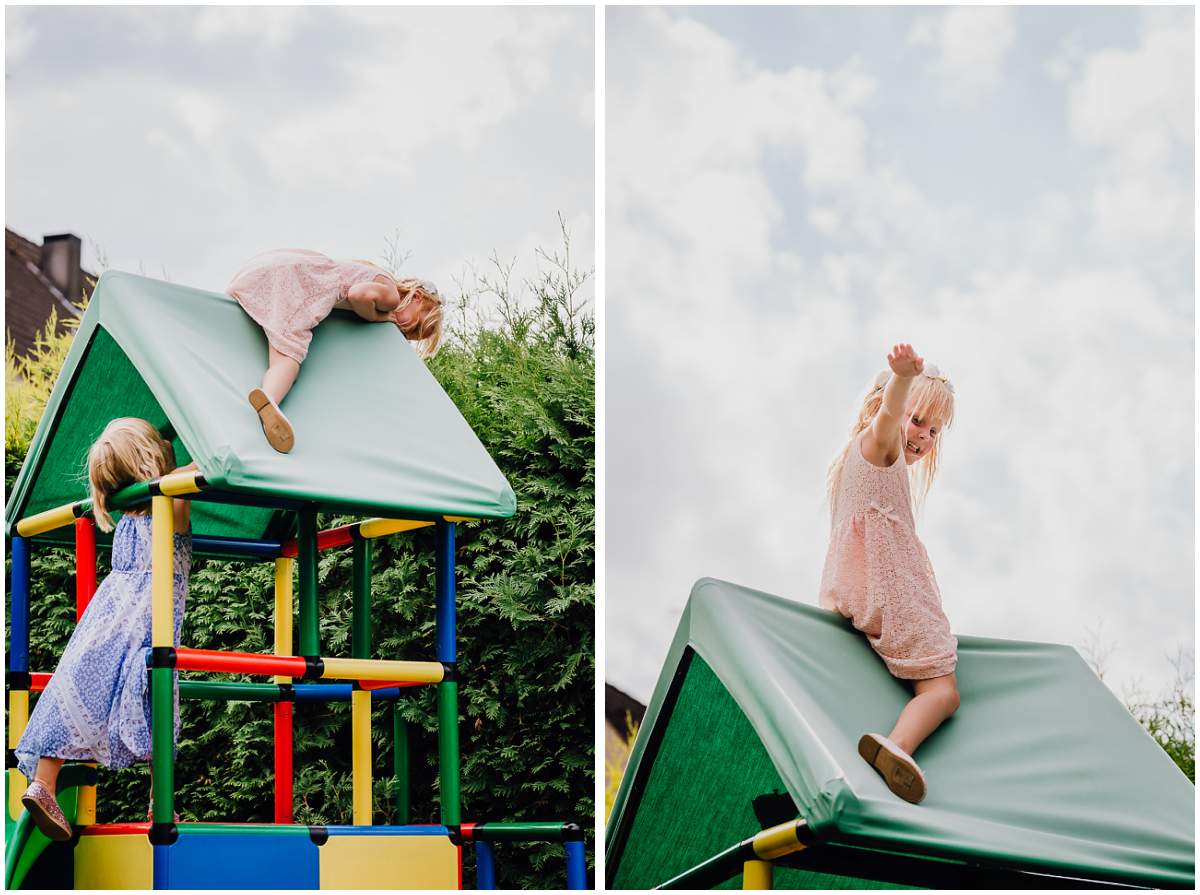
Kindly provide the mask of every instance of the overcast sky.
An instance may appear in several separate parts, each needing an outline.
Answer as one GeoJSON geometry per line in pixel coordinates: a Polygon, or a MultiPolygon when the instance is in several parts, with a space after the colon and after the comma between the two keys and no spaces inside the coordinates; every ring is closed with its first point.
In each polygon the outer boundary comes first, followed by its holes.
{"type": "Polygon", "coordinates": [[[955,381],[959,412],[943,444],[942,469],[918,523],[956,633],[1109,647],[1107,682],[1119,695],[1136,685],[1157,692],[1175,677],[1167,657],[1194,644],[1193,10],[1186,8],[759,8],[609,8],[607,15],[607,678],[639,699],[648,700],[693,581],[711,575],[815,605],[829,533],[824,488],[827,463],[843,446],[862,393],[894,342],[907,340],[955,381]]]}
{"type": "Polygon", "coordinates": [[[97,246],[113,267],[220,292],[244,260],[265,249],[301,246],[344,257],[381,261],[392,235],[411,257],[401,272],[436,280],[447,295],[468,264],[484,265],[494,250],[504,259],[518,258],[529,274],[535,247],[559,245],[557,213],[565,216],[582,269],[594,264],[594,169],[593,12],[585,8],[142,7],[7,7],[6,12],[6,225],[37,243],[45,234],[72,231],[85,240],[85,266],[98,270],[97,246]]]}

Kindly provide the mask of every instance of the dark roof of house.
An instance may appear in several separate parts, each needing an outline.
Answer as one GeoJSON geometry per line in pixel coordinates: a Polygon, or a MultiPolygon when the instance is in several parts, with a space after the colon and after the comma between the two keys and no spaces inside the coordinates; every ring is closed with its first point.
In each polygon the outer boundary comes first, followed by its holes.
{"type": "Polygon", "coordinates": [[[611,684],[605,683],[605,715],[607,720],[620,730],[624,730],[626,723],[626,712],[635,724],[640,724],[647,707],[611,684]]]}
{"type": "MultiPolygon", "coordinates": [[[[79,312],[40,270],[41,246],[6,228],[5,233],[5,318],[6,338],[12,339],[17,355],[28,355],[34,345],[36,334],[43,329],[53,308],[58,312],[60,332],[68,330],[63,320],[79,316],[79,312]]],[[[90,295],[95,276],[83,271],[84,294],[90,295]]]]}

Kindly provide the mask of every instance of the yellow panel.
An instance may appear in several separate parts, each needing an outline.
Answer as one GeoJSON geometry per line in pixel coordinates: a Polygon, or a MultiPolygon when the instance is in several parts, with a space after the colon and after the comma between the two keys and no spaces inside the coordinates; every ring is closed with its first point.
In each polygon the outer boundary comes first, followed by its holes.
{"type": "Polygon", "coordinates": [[[379,519],[368,519],[359,524],[359,534],[364,538],[371,539],[405,531],[431,526],[435,523],[427,521],[379,519]]]}
{"type": "Polygon", "coordinates": [[[459,889],[461,851],[444,836],[341,836],[333,835],[318,849],[320,889],[459,889]]]}
{"type": "Polygon", "coordinates": [[[76,889],[153,889],[153,851],[147,836],[142,834],[116,835],[81,835],[74,852],[74,881],[76,889]]]}
{"type": "Polygon", "coordinates": [[[332,658],[323,658],[323,678],[347,680],[372,680],[429,683],[437,683],[443,681],[445,670],[441,662],[332,658]]]}

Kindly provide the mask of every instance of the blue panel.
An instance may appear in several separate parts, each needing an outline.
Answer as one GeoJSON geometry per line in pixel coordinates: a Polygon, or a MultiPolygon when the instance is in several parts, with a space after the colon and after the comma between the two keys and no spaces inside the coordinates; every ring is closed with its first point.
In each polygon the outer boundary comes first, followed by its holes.
{"type": "Polygon", "coordinates": [[[337,836],[434,836],[447,837],[449,833],[448,827],[437,825],[399,825],[393,826],[338,825],[324,827],[330,837],[337,836]]]}
{"type": "MultiPolygon", "coordinates": [[[[170,855],[168,889],[319,889],[318,847],[306,836],[223,833],[219,834],[188,833],[184,827],[177,842],[168,847],[170,855]]],[[[156,855],[156,888],[159,862],[156,855]]]]}

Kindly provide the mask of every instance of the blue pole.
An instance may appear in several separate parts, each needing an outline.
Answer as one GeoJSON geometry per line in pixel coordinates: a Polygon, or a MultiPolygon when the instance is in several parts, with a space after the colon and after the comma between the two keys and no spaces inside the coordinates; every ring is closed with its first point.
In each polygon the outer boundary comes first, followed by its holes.
{"type": "Polygon", "coordinates": [[[25,537],[13,536],[11,546],[11,560],[12,564],[10,598],[10,615],[11,635],[9,665],[9,672],[29,672],[29,603],[30,561],[29,546],[25,537]]]}
{"type": "Polygon", "coordinates": [[[456,604],[455,581],[455,524],[438,520],[436,527],[436,625],[437,632],[436,659],[442,662],[456,662],[456,604]]]}
{"type": "Polygon", "coordinates": [[[476,888],[480,890],[496,890],[496,879],[495,856],[491,844],[477,840],[475,844],[476,864],[476,888]]]}
{"type": "Polygon", "coordinates": [[[587,874],[584,842],[580,840],[569,840],[564,843],[566,855],[567,885],[567,890],[582,890],[587,888],[587,874]]]}
{"type": "Polygon", "coordinates": [[[152,845],[152,854],[153,867],[152,876],[152,885],[155,890],[165,890],[170,888],[169,858],[170,854],[170,846],[164,845],[152,845]]]}

